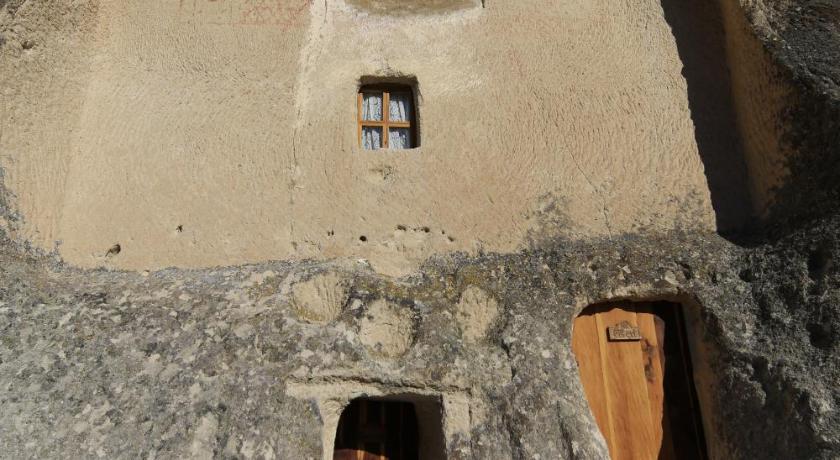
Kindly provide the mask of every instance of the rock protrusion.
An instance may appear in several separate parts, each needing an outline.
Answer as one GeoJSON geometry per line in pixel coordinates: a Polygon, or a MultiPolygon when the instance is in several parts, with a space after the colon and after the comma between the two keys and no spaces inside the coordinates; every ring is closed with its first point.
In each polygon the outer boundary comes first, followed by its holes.
{"type": "Polygon", "coordinates": [[[475,286],[469,286],[462,294],[460,299],[456,307],[456,317],[464,339],[467,343],[476,343],[482,340],[486,335],[498,317],[499,313],[499,305],[496,299],[483,290],[475,286]]]}
{"type": "Polygon", "coordinates": [[[388,302],[383,299],[378,299],[370,304],[360,322],[359,339],[371,354],[389,358],[396,358],[406,353],[413,343],[414,335],[414,326],[411,311],[388,302]]]}
{"type": "Polygon", "coordinates": [[[335,320],[341,313],[348,298],[348,282],[336,273],[321,273],[305,281],[295,284],[292,288],[292,303],[298,317],[308,322],[319,324],[325,324],[335,320]]]}

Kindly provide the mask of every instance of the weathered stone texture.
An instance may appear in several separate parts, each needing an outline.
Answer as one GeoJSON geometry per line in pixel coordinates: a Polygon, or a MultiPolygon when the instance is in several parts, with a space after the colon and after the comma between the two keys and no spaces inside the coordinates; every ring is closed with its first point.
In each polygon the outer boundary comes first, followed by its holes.
{"type": "MultiPolygon", "coordinates": [[[[570,236],[560,229],[572,219],[550,195],[537,207],[527,249],[510,252],[439,253],[406,278],[387,278],[363,260],[284,262],[190,270],[173,268],[150,272],[80,269],[28,246],[26,224],[51,231],[51,216],[18,214],[20,200],[0,184],[0,458],[320,458],[331,449],[329,428],[348,399],[364,394],[401,395],[441,405],[446,455],[452,459],[605,458],[607,450],[586,404],[570,345],[573,318],[588,305],[611,300],[670,300],[684,304],[710,454],[712,458],[833,459],[840,457],[840,243],[837,92],[837,7],[829,2],[774,2],[774,6],[752,1],[743,22],[796,97],[786,103],[782,139],[797,152],[783,161],[787,174],[770,207],[766,226],[725,239],[711,231],[678,224],[672,232],[650,231],[645,222],[628,218],[626,231],[570,236]]],[[[91,1],[52,16],[42,10],[63,2],[0,1],[2,24],[1,59],[26,59],[34,80],[8,85],[25,73],[4,73],[0,79],[24,100],[41,90],[48,101],[64,89],[71,100],[80,102],[83,90],[75,77],[58,87],[44,66],[53,61],[51,71],[72,73],[86,55],[83,37],[69,34],[65,41],[39,35],[41,28],[88,31],[96,11],[91,1]],[[19,14],[52,19],[31,30],[14,21],[19,14]]],[[[60,209],[43,191],[58,185],[68,131],[45,129],[63,121],[56,111],[39,126],[18,106],[4,114],[3,123],[16,120],[16,130],[1,140],[13,143],[44,134],[44,158],[61,157],[53,162],[27,158],[17,173],[34,175],[26,209],[60,209]]],[[[427,238],[428,231],[402,226],[400,238],[427,238]]],[[[698,206],[676,203],[669,212],[686,205],[688,220],[698,206]]],[[[98,124],[87,119],[89,136],[98,124]]],[[[357,2],[390,6],[393,2],[357,2]]]]}
{"type": "Polygon", "coordinates": [[[601,458],[606,451],[586,405],[570,348],[571,320],[588,304],[610,299],[671,299],[681,301],[700,318],[692,331],[701,347],[698,380],[713,453],[730,458],[752,458],[761,451],[769,458],[830,458],[838,453],[840,354],[836,332],[840,326],[837,307],[840,275],[832,262],[840,253],[836,237],[825,234],[836,222],[828,221],[808,234],[755,249],[740,249],[717,237],[675,234],[660,240],[630,237],[587,244],[564,242],[520,254],[466,259],[456,256],[430,261],[418,276],[401,281],[388,280],[361,266],[353,270],[349,287],[351,306],[325,325],[309,324],[282,289],[283,282],[326,269],[322,264],[272,264],[198,271],[167,270],[148,274],[75,270],[3,247],[0,294],[0,401],[5,413],[0,428],[0,450],[15,457],[95,456],[118,457],[203,455],[280,458],[321,457],[321,425],[316,402],[288,395],[288,385],[371,385],[439,395],[466,394],[470,405],[469,430],[450,437],[450,458],[601,458]],[[478,289],[498,299],[500,325],[490,329],[486,342],[468,341],[455,321],[463,298],[478,289]],[[386,354],[365,341],[365,327],[382,319],[388,327],[411,328],[412,342],[400,342],[399,353],[386,354]],[[824,242],[818,249],[809,244],[816,238],[824,242]]]}

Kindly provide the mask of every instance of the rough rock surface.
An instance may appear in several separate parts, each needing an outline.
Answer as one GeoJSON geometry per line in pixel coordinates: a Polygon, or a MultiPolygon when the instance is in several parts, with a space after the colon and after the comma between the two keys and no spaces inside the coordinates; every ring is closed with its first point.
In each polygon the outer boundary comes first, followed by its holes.
{"type": "MultiPolygon", "coordinates": [[[[840,240],[837,108],[837,6],[830,1],[754,3],[746,9],[753,31],[772,59],[796,83],[797,101],[789,107],[788,140],[798,147],[765,227],[726,239],[712,232],[687,229],[660,234],[640,232],[571,240],[550,230],[534,235],[532,247],[513,253],[451,253],[431,258],[409,278],[388,279],[363,261],[268,262],[256,265],[189,270],[172,268],[148,273],[76,268],[29,246],[21,237],[15,197],[0,183],[0,456],[6,458],[321,458],[332,448],[324,428],[350,396],[361,394],[411,394],[441,403],[447,458],[604,458],[607,451],[585,401],[570,348],[571,321],[585,306],[607,300],[667,299],[681,302],[689,312],[697,382],[712,458],[834,459],[840,456],[840,240]],[[402,334],[383,355],[382,341],[366,341],[365,331],[391,328],[402,334]]],[[[28,30],[3,30],[4,38],[25,52],[28,30]]],[[[47,7],[54,2],[0,1],[0,9],[47,7]]],[[[546,205],[548,227],[564,221],[546,205]]],[[[58,23],[74,16],[54,16],[58,23]]]]}
{"type": "Polygon", "coordinates": [[[450,458],[603,458],[606,450],[586,406],[570,347],[571,321],[586,305],[607,299],[675,299],[698,311],[701,324],[694,328],[708,370],[698,384],[709,398],[702,402],[714,429],[708,434],[720,458],[752,458],[761,451],[769,458],[832,458],[838,454],[840,354],[838,349],[840,273],[833,262],[840,256],[836,218],[781,242],[745,251],[717,237],[675,234],[660,240],[631,237],[584,244],[558,241],[555,245],[515,255],[488,255],[473,259],[455,256],[431,260],[417,276],[399,281],[382,278],[363,265],[352,271],[349,307],[327,325],[314,325],[301,318],[281,286],[287,279],[335,269],[327,264],[272,264],[198,271],[166,270],[149,274],[77,270],[3,245],[0,268],[0,405],[5,409],[0,429],[0,451],[13,458],[78,457],[165,457],[319,458],[322,454],[319,406],[288,394],[288,386],[368,384],[411,391],[421,388],[441,398],[455,394],[469,395],[469,428],[446,439],[450,458]],[[480,344],[465,339],[454,320],[465,292],[478,288],[500,300],[500,322],[480,344]],[[411,318],[412,342],[386,357],[364,341],[365,324],[383,317],[411,318]]]}

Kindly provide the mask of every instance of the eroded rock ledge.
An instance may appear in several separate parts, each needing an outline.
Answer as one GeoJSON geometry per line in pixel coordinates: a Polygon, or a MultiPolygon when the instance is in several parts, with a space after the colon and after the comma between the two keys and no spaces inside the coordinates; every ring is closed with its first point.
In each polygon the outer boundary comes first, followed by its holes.
{"type": "Polygon", "coordinates": [[[715,429],[706,435],[713,455],[752,459],[758,451],[767,458],[830,458],[838,453],[840,354],[838,350],[840,279],[834,260],[840,257],[838,218],[774,245],[743,250],[714,235],[673,234],[662,238],[629,237],[586,243],[555,242],[537,250],[511,255],[489,255],[471,259],[456,255],[430,260],[418,276],[397,281],[380,277],[362,263],[266,264],[209,270],[166,270],[149,274],[77,270],[0,244],[0,404],[5,410],[0,429],[0,450],[11,457],[164,457],[321,458],[337,408],[355,394],[406,394],[441,401],[446,427],[446,450],[448,458],[602,458],[606,451],[586,405],[569,345],[572,319],[588,304],[617,299],[668,299],[681,302],[696,320],[692,331],[701,346],[704,415],[715,429]],[[340,309],[318,306],[312,300],[320,296],[340,309]],[[317,321],[300,305],[316,305],[317,321]],[[298,289],[313,281],[324,289],[298,289]]]}

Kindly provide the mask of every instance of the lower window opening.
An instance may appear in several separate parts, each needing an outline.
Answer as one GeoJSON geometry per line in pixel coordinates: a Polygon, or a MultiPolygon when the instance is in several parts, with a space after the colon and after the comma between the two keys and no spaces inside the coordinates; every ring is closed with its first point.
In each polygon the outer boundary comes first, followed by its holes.
{"type": "Polygon", "coordinates": [[[336,434],[334,460],[418,460],[418,430],[416,412],[413,404],[406,402],[361,399],[356,399],[342,413],[336,434]]]}

